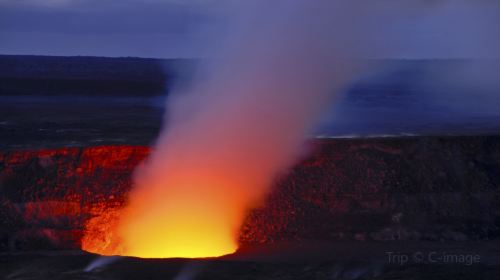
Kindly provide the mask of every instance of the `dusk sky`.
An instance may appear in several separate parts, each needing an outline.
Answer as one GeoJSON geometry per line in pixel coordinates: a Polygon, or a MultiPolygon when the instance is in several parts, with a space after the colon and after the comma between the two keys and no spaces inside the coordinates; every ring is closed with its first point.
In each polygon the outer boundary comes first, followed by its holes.
{"type": "MultiPolygon", "coordinates": [[[[213,39],[213,32],[222,26],[221,21],[236,2],[227,0],[53,0],[0,0],[0,54],[73,55],[158,57],[205,57],[205,45],[213,39]]],[[[500,57],[499,52],[500,1],[488,0],[466,1],[468,0],[432,1],[402,1],[394,8],[395,1],[380,0],[381,7],[386,5],[392,9],[401,9],[401,17],[389,25],[383,35],[369,34],[385,45],[384,50],[373,56],[397,58],[496,57],[500,57]]],[[[358,0],[361,4],[366,1],[358,0]]]]}

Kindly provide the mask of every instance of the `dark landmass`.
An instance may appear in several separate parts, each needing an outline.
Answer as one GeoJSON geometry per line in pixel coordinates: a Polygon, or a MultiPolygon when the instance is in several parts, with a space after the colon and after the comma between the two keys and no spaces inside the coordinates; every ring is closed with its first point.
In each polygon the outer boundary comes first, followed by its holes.
{"type": "Polygon", "coordinates": [[[175,78],[180,72],[174,69],[182,68],[187,70],[193,67],[194,61],[185,59],[172,59],[168,60],[135,58],[75,57],[33,56],[14,56],[0,55],[0,95],[28,96],[35,95],[60,96],[83,96],[138,96],[142,97],[164,95],[168,85],[167,81],[175,78]]]}
{"type": "MultiPolygon", "coordinates": [[[[29,96],[33,95],[60,96],[80,96],[85,95],[105,97],[116,96],[138,96],[143,97],[163,95],[168,91],[171,82],[189,78],[193,73],[197,59],[161,59],[126,57],[119,58],[78,56],[70,57],[23,55],[0,55],[0,95],[29,96]]],[[[377,64],[396,80],[391,84],[396,87],[391,90],[391,95],[398,94],[396,89],[416,84],[428,84],[432,82],[429,78],[428,70],[445,72],[450,69],[459,67],[468,60],[378,60],[373,63],[377,64]]],[[[382,84],[371,83],[363,85],[359,85],[358,89],[368,85],[373,91],[375,86],[386,85],[386,80],[381,80],[382,84]]],[[[389,96],[385,101],[398,100],[389,96]]],[[[494,61],[489,63],[495,65],[499,63],[494,61]]],[[[351,97],[360,98],[358,94],[351,97]]],[[[371,99],[362,99],[368,101],[371,99]]]]}

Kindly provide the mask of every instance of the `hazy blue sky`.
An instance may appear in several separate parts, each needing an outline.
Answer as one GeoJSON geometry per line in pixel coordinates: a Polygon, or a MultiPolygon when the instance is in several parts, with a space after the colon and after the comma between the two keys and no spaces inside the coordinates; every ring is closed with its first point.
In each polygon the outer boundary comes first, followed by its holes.
{"type": "MultiPolygon", "coordinates": [[[[204,56],[205,45],[212,40],[213,31],[221,26],[219,20],[227,10],[229,0],[0,0],[0,54],[84,55],[107,56],[174,57],[204,56]]],[[[377,56],[388,57],[424,58],[433,57],[498,57],[500,16],[500,1],[492,0],[452,0],[448,1],[430,0],[420,1],[374,0],[389,6],[399,1],[402,16],[389,26],[383,37],[377,38],[388,46],[377,56]]],[[[375,38],[378,34],[366,34],[375,38]]]]}

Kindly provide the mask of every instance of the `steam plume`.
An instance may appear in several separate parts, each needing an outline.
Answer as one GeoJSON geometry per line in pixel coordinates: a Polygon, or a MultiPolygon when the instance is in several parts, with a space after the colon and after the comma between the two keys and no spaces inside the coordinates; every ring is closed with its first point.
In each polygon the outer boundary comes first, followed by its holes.
{"type": "Polygon", "coordinates": [[[168,122],[156,145],[153,153],[143,168],[139,169],[135,178],[135,187],[129,196],[129,204],[122,217],[119,231],[125,248],[125,254],[150,257],[200,257],[227,254],[236,250],[238,231],[248,210],[262,201],[276,175],[294,162],[300,151],[306,134],[310,131],[323,108],[350,77],[353,65],[346,47],[336,43],[333,38],[345,43],[352,39],[352,27],[349,34],[342,34],[340,27],[349,10],[336,2],[318,1],[306,5],[304,1],[278,1],[266,4],[267,8],[262,14],[254,14],[257,10],[239,16],[238,27],[232,30],[216,60],[206,63],[190,88],[174,94],[168,101],[168,122]]]}

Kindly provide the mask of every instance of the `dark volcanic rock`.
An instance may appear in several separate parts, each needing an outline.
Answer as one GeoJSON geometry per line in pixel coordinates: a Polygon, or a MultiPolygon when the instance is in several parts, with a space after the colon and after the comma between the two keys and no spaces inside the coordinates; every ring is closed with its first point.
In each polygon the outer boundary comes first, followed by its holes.
{"type": "MultiPolygon", "coordinates": [[[[456,241],[494,239],[500,237],[500,136],[478,136],[474,137],[432,137],[332,140],[315,140],[311,142],[313,153],[277,180],[273,191],[264,205],[250,213],[240,234],[241,243],[246,244],[309,239],[367,241],[414,240],[451,240],[456,241]]],[[[0,153],[0,247],[18,249],[44,246],[66,248],[77,247],[86,225],[97,218],[102,229],[114,218],[113,213],[123,205],[125,194],[130,189],[132,171],[149,153],[149,148],[137,146],[103,146],[83,148],[68,148],[38,151],[13,151],[0,153]]]]}
{"type": "Polygon", "coordinates": [[[264,208],[253,211],[242,232],[242,240],[253,240],[256,236],[264,238],[266,242],[289,238],[377,240],[405,240],[409,239],[448,240],[481,239],[496,238],[499,233],[499,188],[500,154],[499,137],[473,137],[431,138],[415,138],[356,140],[330,140],[318,141],[313,156],[299,164],[286,176],[277,181],[277,185],[264,208]]]}
{"type": "Polygon", "coordinates": [[[103,213],[108,209],[115,209],[123,204],[125,194],[132,184],[130,179],[133,169],[149,154],[149,148],[145,147],[117,146],[102,146],[89,148],[66,148],[55,150],[7,152],[0,155],[0,202],[2,206],[0,213],[0,236],[3,236],[1,246],[18,247],[31,247],[31,241],[45,240],[48,246],[56,246],[64,248],[78,247],[86,221],[92,217],[103,213]]]}

